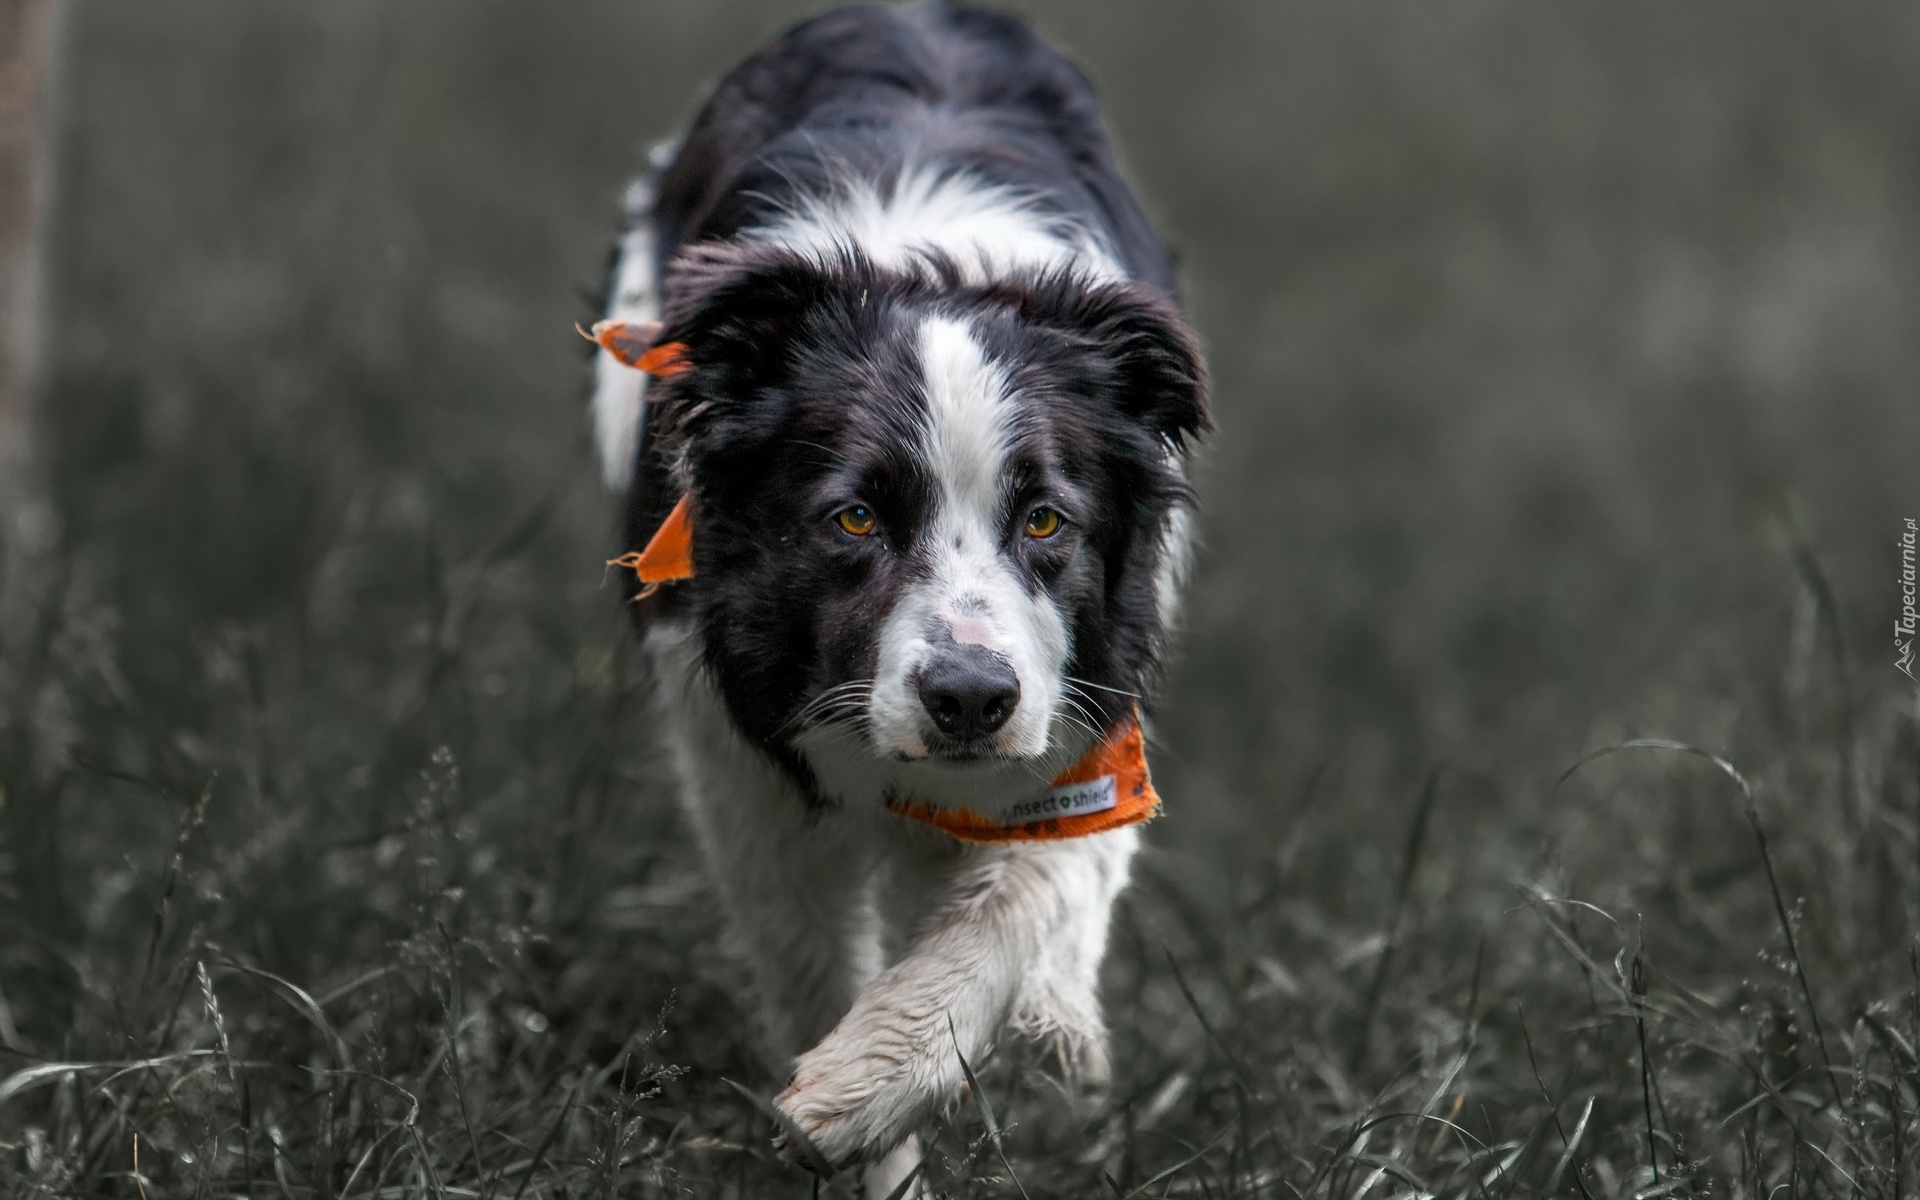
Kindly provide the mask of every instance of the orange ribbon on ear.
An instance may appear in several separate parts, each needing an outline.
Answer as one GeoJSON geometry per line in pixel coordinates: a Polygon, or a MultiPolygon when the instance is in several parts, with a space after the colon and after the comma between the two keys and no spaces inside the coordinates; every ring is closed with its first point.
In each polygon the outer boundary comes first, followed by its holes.
{"type": "Polygon", "coordinates": [[[1041,796],[1014,802],[992,816],[962,807],[943,807],[890,794],[885,805],[893,812],[935,827],[960,840],[982,844],[1077,838],[1151,820],[1159,814],[1160,800],[1153,788],[1144,752],[1144,735],[1136,712],[1072,766],[1058,776],[1041,796]]]}
{"type": "Polygon", "coordinates": [[[634,570],[643,587],[634,599],[641,599],[651,595],[661,583],[677,581],[693,577],[691,508],[689,494],[684,494],[641,551],[628,553],[607,562],[608,566],[634,570]]]}
{"type": "Polygon", "coordinates": [[[643,371],[657,378],[670,378],[694,369],[685,342],[654,343],[661,331],[661,323],[656,321],[632,322],[616,319],[607,319],[596,323],[585,335],[623,364],[643,371]]]}
{"type": "Polygon", "coordinates": [[[693,370],[694,364],[689,360],[687,344],[680,342],[669,342],[654,346],[641,356],[633,365],[655,378],[671,378],[693,370]]]}
{"type": "MultiPolygon", "coordinates": [[[[620,362],[657,378],[671,378],[694,369],[685,342],[653,343],[662,330],[658,321],[634,322],[608,318],[581,332],[620,362]]],[[[684,494],[642,551],[626,553],[606,564],[634,570],[643,586],[634,599],[650,596],[659,584],[693,577],[690,496],[684,494]]]]}

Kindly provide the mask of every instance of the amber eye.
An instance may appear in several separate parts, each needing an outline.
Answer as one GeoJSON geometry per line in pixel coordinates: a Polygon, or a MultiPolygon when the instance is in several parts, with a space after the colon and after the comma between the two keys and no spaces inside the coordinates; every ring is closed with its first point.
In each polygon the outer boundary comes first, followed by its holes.
{"type": "Polygon", "coordinates": [[[1051,537],[1058,532],[1064,522],[1060,512],[1048,507],[1038,507],[1028,515],[1025,525],[1025,531],[1029,536],[1042,539],[1051,537]]]}
{"type": "Polygon", "coordinates": [[[854,536],[865,536],[873,532],[877,525],[877,519],[869,508],[863,505],[852,505],[836,513],[834,519],[841,529],[854,536]]]}

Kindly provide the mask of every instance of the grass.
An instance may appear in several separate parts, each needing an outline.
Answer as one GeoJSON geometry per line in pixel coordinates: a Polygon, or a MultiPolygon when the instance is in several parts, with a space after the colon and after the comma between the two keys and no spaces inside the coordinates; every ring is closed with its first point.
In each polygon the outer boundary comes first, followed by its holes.
{"type": "MultiPolygon", "coordinates": [[[[1893,2],[1835,18],[1782,5],[1536,11],[1515,5],[1343,7],[1036,5],[1100,80],[1137,176],[1185,253],[1223,422],[1204,480],[1207,548],[1152,756],[1169,807],[1118,913],[1105,985],[1117,1074],[1103,1105],[1064,1096],[1017,1046],[967,1066],[976,1097],[932,1138],[926,1174],[943,1195],[1309,1197],[1889,1196],[1920,1187],[1920,701],[1881,651],[1920,420],[1912,403],[1920,246],[1912,236],[1913,17],[1893,2]]],[[[772,1123],[727,1080],[765,1097],[779,1088],[651,736],[647,678],[599,572],[611,523],[580,438],[575,285],[592,280],[613,197],[639,143],[682,118],[699,83],[787,17],[784,5],[327,7],[93,5],[73,10],[63,89],[49,360],[26,503],[0,529],[0,1183],[4,1196],[801,1196],[836,1192],[772,1156],[772,1123]]]]}

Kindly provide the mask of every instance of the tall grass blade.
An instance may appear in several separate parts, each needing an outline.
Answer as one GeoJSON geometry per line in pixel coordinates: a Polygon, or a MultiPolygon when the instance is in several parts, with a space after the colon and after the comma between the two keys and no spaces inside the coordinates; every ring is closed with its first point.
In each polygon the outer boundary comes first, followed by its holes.
{"type": "Polygon", "coordinates": [[[1001,1129],[994,1113],[990,1100],[960,1046],[950,1012],[948,1024],[955,1051],[972,1094],[978,1100],[983,1120],[991,1142],[1023,1200],[1027,1200],[1027,1192],[1014,1169],[1006,1153],[1001,1129]]]}

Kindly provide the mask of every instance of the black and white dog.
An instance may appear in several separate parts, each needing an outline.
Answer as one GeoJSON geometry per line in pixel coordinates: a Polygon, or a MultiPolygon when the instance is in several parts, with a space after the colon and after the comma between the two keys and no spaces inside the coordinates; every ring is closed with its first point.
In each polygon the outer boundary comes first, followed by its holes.
{"type": "Polygon", "coordinates": [[[730,73],[686,134],[631,191],[596,363],[595,426],[609,483],[624,489],[637,625],[654,665],[686,806],[757,984],[772,1045],[794,1073],[777,1104],[834,1164],[868,1163],[867,1187],[887,1187],[907,1170],[915,1126],[961,1097],[963,1069],[1010,1030],[1038,1042],[1077,1080],[1098,1083],[1108,1065],[1096,984],[1112,906],[1154,803],[1138,732],[1176,604],[1190,528],[1187,453],[1209,423],[1203,365],[1175,301],[1168,257],[1121,177],[1088,81],[1014,19],[941,4],[842,9],[797,27],[730,73]]]}

